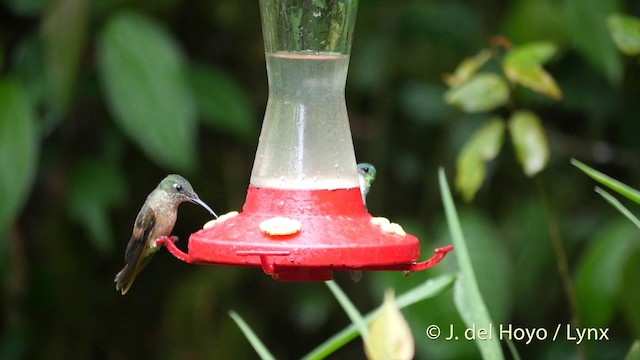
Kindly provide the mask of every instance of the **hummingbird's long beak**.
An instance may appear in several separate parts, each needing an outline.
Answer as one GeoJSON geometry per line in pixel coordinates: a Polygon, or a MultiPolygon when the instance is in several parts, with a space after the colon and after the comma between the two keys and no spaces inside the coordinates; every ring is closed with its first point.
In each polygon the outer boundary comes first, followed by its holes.
{"type": "Polygon", "coordinates": [[[216,213],[204,202],[198,198],[193,198],[189,199],[194,203],[199,205],[203,207],[207,210],[217,219],[218,217],[216,213]]]}

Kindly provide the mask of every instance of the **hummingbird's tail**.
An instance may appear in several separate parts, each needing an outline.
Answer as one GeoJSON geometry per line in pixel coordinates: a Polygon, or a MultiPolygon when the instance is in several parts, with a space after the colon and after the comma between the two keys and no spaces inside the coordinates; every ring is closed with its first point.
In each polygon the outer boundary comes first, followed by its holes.
{"type": "Polygon", "coordinates": [[[121,291],[122,295],[126,294],[131,286],[135,277],[135,273],[134,272],[135,268],[129,264],[126,264],[122,270],[116,274],[114,281],[116,284],[116,291],[121,291]]]}

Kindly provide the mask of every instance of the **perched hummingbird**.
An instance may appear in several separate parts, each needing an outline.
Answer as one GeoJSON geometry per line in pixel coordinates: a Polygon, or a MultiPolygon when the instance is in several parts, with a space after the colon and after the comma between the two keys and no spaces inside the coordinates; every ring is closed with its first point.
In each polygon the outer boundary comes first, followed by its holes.
{"type": "Polygon", "coordinates": [[[215,212],[199,198],[188,181],[180,175],[172,174],[164,178],[148,196],[136,218],[132,234],[127,246],[124,257],[125,267],[115,276],[116,291],[121,291],[122,295],[126,294],[135,279],[149,262],[154,254],[159,248],[156,244],[156,239],[169,237],[175,225],[179,205],[184,202],[191,202],[202,206],[217,218],[215,212]]]}
{"type": "MultiPolygon", "coordinates": [[[[358,177],[362,199],[366,210],[367,207],[366,204],[366,197],[376,176],[376,168],[372,164],[366,163],[359,163],[357,166],[358,177]]],[[[355,282],[359,282],[362,277],[362,271],[358,270],[354,270],[349,272],[351,279],[355,282]]]]}
{"type": "Polygon", "coordinates": [[[366,197],[375,179],[377,173],[376,169],[372,164],[366,163],[358,163],[357,168],[358,176],[363,203],[366,209],[366,197]]]}

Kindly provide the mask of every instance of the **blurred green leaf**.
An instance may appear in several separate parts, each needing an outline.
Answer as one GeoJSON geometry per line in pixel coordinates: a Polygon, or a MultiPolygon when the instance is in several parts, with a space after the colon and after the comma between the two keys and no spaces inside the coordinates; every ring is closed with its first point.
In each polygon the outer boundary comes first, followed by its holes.
{"type": "Polygon", "coordinates": [[[549,150],[546,136],[540,120],[536,114],[528,111],[517,111],[511,117],[508,122],[509,131],[514,145],[516,154],[526,176],[531,177],[543,170],[547,165],[549,157],[549,150]]]}
{"type": "Polygon", "coordinates": [[[548,61],[555,55],[557,50],[554,44],[547,42],[534,42],[515,47],[508,52],[505,57],[505,62],[520,66],[541,66],[548,61]]]}
{"type": "Polygon", "coordinates": [[[448,104],[456,106],[469,113],[483,112],[493,110],[506,104],[509,98],[509,91],[508,86],[502,77],[491,73],[478,73],[465,82],[456,87],[452,88],[444,94],[444,99],[448,104]]]}
{"type": "Polygon", "coordinates": [[[102,30],[99,41],[99,63],[102,82],[107,96],[108,104],[118,124],[133,142],[139,145],[151,159],[170,169],[189,170],[195,166],[196,130],[196,113],[185,73],[185,60],[174,39],[161,27],[153,21],[131,12],[123,12],[117,14],[110,19],[102,30]]]}
{"type": "Polygon", "coordinates": [[[565,7],[564,12],[570,36],[573,43],[582,54],[593,66],[598,71],[606,77],[610,82],[619,83],[623,75],[621,59],[613,42],[609,35],[607,27],[606,19],[608,15],[618,10],[618,0],[573,0],[564,2],[565,7]]]}
{"type": "Polygon", "coordinates": [[[0,170],[0,206],[0,233],[4,233],[20,212],[26,201],[36,175],[39,143],[39,137],[36,131],[34,111],[24,88],[18,81],[8,78],[0,79],[0,170]]]}
{"type": "Polygon", "coordinates": [[[602,189],[598,187],[594,190],[599,194],[608,202],[621,213],[640,229],[640,220],[634,215],[623,205],[614,197],[602,189]]]}
{"type": "Polygon", "coordinates": [[[4,360],[18,360],[27,358],[29,343],[30,342],[28,330],[26,324],[22,323],[17,324],[5,325],[5,330],[4,334],[0,339],[0,358],[4,360]]]}
{"type": "MultiPolygon", "coordinates": [[[[402,309],[421,301],[438,296],[450,288],[453,284],[456,276],[452,274],[445,274],[434,279],[430,279],[415,287],[405,292],[396,298],[396,303],[399,309],[402,309]]],[[[357,337],[359,332],[353,323],[348,326],[336,334],[325,341],[302,358],[306,360],[319,360],[325,358],[350,341],[357,337]]],[[[367,323],[371,321],[377,312],[377,308],[363,317],[367,323]]]]}
{"type": "Polygon", "coordinates": [[[549,60],[556,53],[556,48],[553,44],[545,42],[539,42],[537,43],[531,43],[514,48],[507,53],[503,61],[503,68],[508,78],[513,82],[518,83],[532,90],[558,100],[562,99],[562,94],[553,77],[542,68],[542,64],[549,60]]]}
{"type": "Polygon", "coordinates": [[[626,185],[625,184],[610,177],[605,174],[594,169],[575,159],[571,159],[571,163],[592,178],[602,184],[622,195],[628,199],[635,202],[635,203],[640,204],[640,191],[634,189],[626,185]]]}
{"type": "Polygon", "coordinates": [[[617,300],[622,285],[623,267],[633,250],[639,247],[638,232],[626,222],[618,219],[598,231],[590,240],[588,248],[578,264],[575,277],[576,294],[578,299],[582,322],[585,326],[592,327],[606,326],[614,315],[617,300]]]}
{"type": "Polygon", "coordinates": [[[123,203],[126,197],[127,184],[121,171],[117,168],[101,160],[93,159],[86,161],[78,166],[73,173],[70,181],[67,199],[68,210],[71,217],[84,226],[88,233],[89,237],[96,249],[105,254],[111,253],[114,247],[114,239],[111,227],[109,223],[109,211],[123,203]]]}
{"type": "Polygon", "coordinates": [[[640,340],[636,340],[632,345],[629,351],[625,357],[625,360],[640,360],[640,340]]]}
{"type": "MultiPolygon", "coordinates": [[[[504,245],[509,240],[504,238],[500,228],[496,225],[488,215],[480,211],[462,209],[458,211],[460,224],[464,224],[464,232],[469,235],[465,236],[467,251],[472,254],[470,258],[480,293],[493,321],[502,323],[508,320],[515,301],[513,295],[514,265],[511,259],[512,255],[504,245]]],[[[447,220],[446,229],[444,225],[442,230],[445,234],[438,237],[452,243],[451,231],[446,231],[449,225],[447,220]]],[[[520,274],[516,281],[520,281],[520,274]]],[[[460,265],[456,264],[459,269],[460,265]]]]}
{"type": "Polygon", "coordinates": [[[361,91],[369,92],[384,85],[385,80],[390,68],[390,58],[378,55],[388,51],[390,41],[387,38],[390,34],[374,34],[377,36],[371,36],[364,38],[360,37],[358,40],[359,47],[353,49],[350,59],[349,74],[349,84],[361,91]]]}
{"type": "Polygon", "coordinates": [[[640,19],[635,17],[621,14],[612,14],[607,19],[607,23],[612,39],[619,50],[625,54],[631,56],[635,56],[640,54],[640,19]]]}
{"type": "Polygon", "coordinates": [[[189,69],[189,79],[197,107],[205,123],[213,128],[235,135],[244,140],[252,139],[252,135],[256,128],[255,115],[247,94],[233,78],[215,67],[204,65],[191,65],[189,69]]]}
{"type": "MultiPolygon", "coordinates": [[[[464,231],[468,239],[466,243],[479,289],[494,324],[505,324],[509,322],[514,303],[518,300],[513,296],[514,278],[517,273],[517,284],[521,283],[523,275],[520,271],[520,263],[511,260],[509,238],[504,237],[501,230],[488,215],[478,210],[470,209],[459,209],[459,222],[464,225],[464,231]],[[514,262],[518,267],[516,272],[514,262]]],[[[457,336],[463,339],[463,332],[467,327],[455,305],[451,300],[453,293],[420,303],[404,312],[408,320],[413,323],[414,333],[419,330],[424,331],[425,324],[433,324],[447,330],[453,324],[457,336]],[[435,313],[432,309],[438,309],[435,313]]],[[[480,358],[479,348],[474,342],[439,341],[416,342],[418,352],[416,358],[453,359],[473,359],[480,358]]],[[[432,227],[437,231],[426,240],[431,238],[438,239],[436,244],[430,244],[426,247],[442,246],[452,243],[451,233],[448,229],[447,221],[443,217],[432,227]]],[[[456,257],[450,258],[458,248],[454,248],[454,252],[450,253],[447,258],[430,271],[446,272],[459,271],[456,257]]],[[[409,279],[402,279],[403,283],[409,279]]]]}
{"type": "Polygon", "coordinates": [[[402,85],[397,93],[399,105],[399,110],[408,118],[420,125],[437,125],[450,119],[454,110],[442,101],[442,97],[447,88],[443,84],[437,83],[426,83],[409,81],[402,85]]]}
{"type": "MultiPolygon", "coordinates": [[[[624,265],[622,284],[620,291],[620,298],[622,305],[622,317],[627,325],[629,326],[632,334],[640,334],[640,307],[637,305],[640,304],[640,281],[638,281],[638,275],[640,272],[640,252],[637,248],[628,255],[630,255],[624,265]]],[[[635,239],[636,245],[638,242],[638,236],[636,231],[635,239]]]]}
{"type": "Polygon", "coordinates": [[[482,184],[486,174],[486,162],[493,160],[499,153],[503,143],[504,125],[504,121],[500,118],[495,118],[488,121],[479,129],[470,138],[459,153],[456,164],[457,173],[456,180],[456,189],[461,192],[465,201],[471,201],[482,184]]]}
{"type": "Polygon", "coordinates": [[[369,324],[369,341],[365,341],[365,352],[367,359],[371,360],[376,359],[413,359],[415,352],[414,338],[407,322],[397,306],[393,289],[389,289],[385,291],[384,302],[369,324]]]}
{"type": "MultiPolygon", "coordinates": [[[[544,216],[544,210],[539,199],[530,192],[527,195],[521,196],[506,209],[506,216],[499,225],[504,234],[505,239],[510,240],[508,247],[511,254],[510,258],[517,267],[517,279],[514,283],[514,290],[512,294],[516,312],[522,319],[523,323],[533,323],[544,315],[545,307],[540,306],[556,288],[553,284],[557,284],[557,278],[552,280],[547,276],[549,269],[554,268],[555,260],[549,236],[548,225],[544,216]]],[[[463,217],[463,222],[467,229],[469,221],[463,217]]]]}
{"type": "Polygon", "coordinates": [[[5,4],[18,14],[28,16],[35,16],[41,14],[53,0],[4,0],[3,3],[5,4]]]}
{"type": "Polygon", "coordinates": [[[484,49],[472,57],[463,60],[452,75],[445,76],[445,82],[451,87],[456,87],[469,80],[472,76],[476,74],[477,70],[481,68],[492,56],[491,51],[487,49],[484,49]]]}
{"type": "Polygon", "coordinates": [[[239,327],[245,336],[262,360],[275,360],[275,358],[269,351],[255,333],[250,327],[244,320],[243,318],[234,311],[230,311],[229,315],[239,327]]]}
{"type": "MultiPolygon", "coordinates": [[[[458,217],[454,202],[449,189],[444,170],[439,169],[439,182],[442,200],[444,207],[457,261],[460,269],[460,274],[454,287],[454,301],[459,312],[466,324],[470,327],[473,325],[479,328],[488,328],[492,321],[479,289],[473,267],[464,236],[458,217]]],[[[476,343],[484,359],[503,359],[504,357],[498,337],[485,340],[477,340],[476,343]]]]}
{"type": "Polygon", "coordinates": [[[45,55],[45,63],[49,88],[51,92],[50,99],[56,112],[64,112],[68,105],[71,96],[82,51],[84,47],[88,22],[88,5],[87,0],[55,0],[44,15],[41,29],[44,43],[45,55]]]}
{"type": "Polygon", "coordinates": [[[27,36],[18,43],[12,54],[12,60],[16,74],[24,85],[30,98],[32,105],[37,106],[44,102],[46,95],[46,90],[47,86],[46,79],[46,74],[44,68],[44,53],[42,39],[38,36],[27,36]]]}
{"type": "Polygon", "coordinates": [[[533,41],[545,40],[560,44],[565,41],[567,34],[566,23],[562,9],[562,3],[556,0],[520,0],[508,3],[508,10],[504,18],[503,33],[514,43],[523,43],[533,41]]]}

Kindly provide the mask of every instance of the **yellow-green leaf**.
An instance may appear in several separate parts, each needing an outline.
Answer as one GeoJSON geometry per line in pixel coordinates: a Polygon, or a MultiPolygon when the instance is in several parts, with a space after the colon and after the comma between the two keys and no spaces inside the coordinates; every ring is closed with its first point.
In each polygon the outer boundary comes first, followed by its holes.
{"type": "Polygon", "coordinates": [[[462,61],[453,74],[445,77],[445,81],[450,87],[454,87],[458,86],[466,81],[477,72],[477,70],[485,64],[491,57],[491,50],[484,49],[477,54],[462,61]]]}
{"type": "Polygon", "coordinates": [[[635,17],[621,14],[613,14],[608,17],[607,23],[612,39],[619,50],[625,54],[631,56],[635,56],[640,54],[640,19],[635,17]]]}
{"type": "Polygon", "coordinates": [[[167,168],[188,171],[196,165],[196,110],[187,79],[185,59],[174,38],[156,23],[140,15],[129,12],[123,12],[112,17],[103,29],[99,41],[99,61],[101,77],[110,109],[117,123],[134,143],[138,144],[150,158],[167,168]]]}
{"type": "Polygon", "coordinates": [[[411,330],[406,320],[398,308],[393,290],[389,289],[385,293],[383,305],[369,325],[369,338],[365,345],[365,353],[368,360],[403,359],[412,359],[415,353],[415,344],[411,330]]]}
{"type": "Polygon", "coordinates": [[[528,111],[517,111],[509,120],[509,130],[515,149],[517,157],[523,168],[524,173],[529,177],[534,176],[545,168],[548,162],[549,156],[549,150],[546,136],[540,120],[536,114],[528,111]]]}
{"type": "Polygon", "coordinates": [[[506,55],[503,61],[503,68],[510,81],[520,84],[532,90],[558,100],[562,99],[562,93],[552,76],[542,68],[542,64],[549,60],[555,54],[556,50],[555,45],[545,42],[533,43],[515,48],[506,55]]]}
{"type": "Polygon", "coordinates": [[[469,113],[475,113],[489,111],[504,105],[508,101],[509,95],[509,90],[507,84],[503,78],[495,74],[489,73],[478,73],[465,82],[447,91],[444,96],[447,103],[456,106],[469,113]]]}
{"type": "Polygon", "coordinates": [[[36,131],[34,110],[26,91],[20,83],[12,79],[1,79],[0,84],[0,170],[0,229],[1,236],[23,207],[34,179],[36,170],[38,149],[38,135],[36,131]]]}
{"type": "Polygon", "coordinates": [[[456,165],[457,169],[456,187],[461,193],[465,201],[471,201],[482,184],[486,175],[486,163],[497,156],[503,143],[504,125],[503,119],[495,118],[486,123],[472,135],[470,139],[464,145],[458,156],[456,165]]]}

